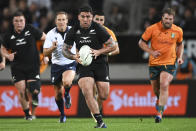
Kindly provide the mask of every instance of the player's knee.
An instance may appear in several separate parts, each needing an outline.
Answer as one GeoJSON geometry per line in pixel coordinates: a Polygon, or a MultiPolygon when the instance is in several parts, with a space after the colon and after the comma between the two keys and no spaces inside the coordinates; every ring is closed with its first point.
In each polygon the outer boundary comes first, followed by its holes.
{"type": "Polygon", "coordinates": [[[34,81],[32,81],[27,83],[27,87],[30,93],[33,94],[38,95],[40,91],[41,82],[38,80],[34,81]]]}
{"type": "Polygon", "coordinates": [[[107,96],[102,96],[101,95],[100,100],[106,100],[107,98],[107,96]]]}
{"type": "Polygon", "coordinates": [[[72,85],[72,81],[66,80],[61,81],[63,82],[63,86],[68,87],[70,87],[72,85]]]}
{"type": "Polygon", "coordinates": [[[106,93],[102,93],[104,94],[100,94],[99,97],[100,100],[106,100],[108,96],[108,94],[106,93]]]}
{"type": "Polygon", "coordinates": [[[167,82],[161,82],[160,84],[161,90],[166,91],[168,90],[169,83],[167,82]]]}

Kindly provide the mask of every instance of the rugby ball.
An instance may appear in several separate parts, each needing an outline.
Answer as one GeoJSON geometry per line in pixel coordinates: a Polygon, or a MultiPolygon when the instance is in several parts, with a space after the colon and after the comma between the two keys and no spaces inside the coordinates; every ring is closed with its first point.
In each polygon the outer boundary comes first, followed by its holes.
{"type": "Polygon", "coordinates": [[[93,58],[91,52],[92,52],[90,47],[88,45],[84,45],[80,48],[79,52],[81,63],[83,66],[87,66],[91,64],[93,58]]]}

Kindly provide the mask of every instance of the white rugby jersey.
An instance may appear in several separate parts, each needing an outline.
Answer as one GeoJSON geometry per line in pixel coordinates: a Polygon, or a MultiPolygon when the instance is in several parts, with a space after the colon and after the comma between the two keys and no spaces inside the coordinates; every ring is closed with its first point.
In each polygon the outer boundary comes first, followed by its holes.
{"type": "MultiPolygon", "coordinates": [[[[73,62],[75,60],[71,60],[63,56],[62,52],[64,41],[66,37],[67,32],[71,27],[72,26],[68,26],[66,30],[66,33],[65,33],[63,38],[62,35],[58,32],[56,27],[49,31],[46,36],[46,40],[45,40],[43,48],[49,48],[51,47],[53,42],[57,41],[57,47],[52,53],[52,62],[53,64],[62,65],[69,64],[73,62]]],[[[76,54],[76,46],[74,42],[73,48],[72,46],[71,52],[74,54],[76,54]]]]}

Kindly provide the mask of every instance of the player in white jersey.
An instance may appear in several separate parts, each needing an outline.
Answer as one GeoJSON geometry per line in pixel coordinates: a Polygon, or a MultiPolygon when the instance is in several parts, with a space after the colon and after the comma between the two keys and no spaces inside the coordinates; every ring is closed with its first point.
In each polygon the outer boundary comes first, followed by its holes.
{"type": "MultiPolygon", "coordinates": [[[[63,89],[65,89],[65,95],[64,93],[65,102],[65,106],[67,109],[70,108],[71,104],[71,98],[69,93],[72,83],[73,80],[75,76],[76,67],[76,63],[75,60],[71,60],[63,56],[62,51],[63,44],[66,36],[66,34],[71,27],[67,25],[68,21],[68,17],[67,13],[63,12],[58,12],[55,19],[56,27],[51,30],[47,33],[46,39],[44,43],[43,52],[45,56],[49,56],[52,55],[51,75],[51,80],[55,90],[55,100],[61,115],[60,118],[60,122],[62,123],[66,121],[66,117],[64,111],[63,89]]],[[[72,53],[76,54],[76,48],[74,45],[72,49],[71,48],[72,53]]]]}

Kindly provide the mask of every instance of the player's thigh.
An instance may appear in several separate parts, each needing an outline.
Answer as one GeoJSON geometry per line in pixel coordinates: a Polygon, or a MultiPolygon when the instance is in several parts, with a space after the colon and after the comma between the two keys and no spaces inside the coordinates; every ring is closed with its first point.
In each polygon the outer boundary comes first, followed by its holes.
{"type": "Polygon", "coordinates": [[[14,84],[20,94],[22,95],[23,93],[25,93],[26,83],[25,80],[22,80],[15,83],[14,84]],[[21,94],[22,93],[22,94],[21,94]]]}
{"type": "Polygon", "coordinates": [[[167,87],[169,85],[173,78],[173,75],[165,71],[162,71],[160,74],[160,85],[164,86],[162,87],[167,87]]]}
{"type": "Polygon", "coordinates": [[[65,83],[69,85],[71,85],[73,80],[74,80],[75,76],[75,71],[73,70],[67,70],[65,71],[64,71],[62,75],[62,79],[63,83],[65,83]]]}
{"type": "Polygon", "coordinates": [[[109,82],[97,81],[96,83],[98,91],[98,94],[101,99],[106,99],[109,93],[110,85],[110,83],[109,82]]]}
{"type": "Polygon", "coordinates": [[[93,87],[95,82],[93,77],[83,77],[79,79],[78,84],[80,88],[82,91],[82,92],[85,96],[88,95],[92,95],[93,97],[93,87]]]}

